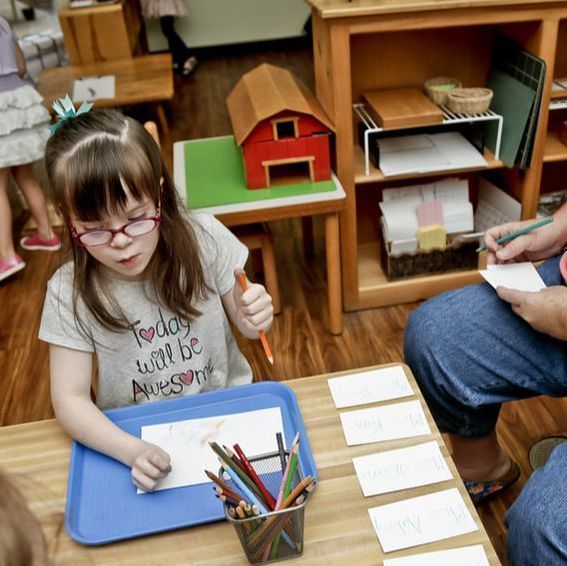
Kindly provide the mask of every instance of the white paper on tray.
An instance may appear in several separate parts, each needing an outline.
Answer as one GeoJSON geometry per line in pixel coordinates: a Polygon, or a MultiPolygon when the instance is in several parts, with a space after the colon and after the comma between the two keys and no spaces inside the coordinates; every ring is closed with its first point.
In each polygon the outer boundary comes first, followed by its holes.
{"type": "Polygon", "coordinates": [[[453,477],[436,441],[432,441],[414,446],[353,458],[353,463],[363,492],[366,497],[450,480],[453,477]]]}
{"type": "Polygon", "coordinates": [[[442,540],[478,530],[477,526],[457,488],[450,489],[400,501],[372,508],[368,510],[373,525],[384,552],[389,552],[435,541],[442,540]]]}
{"type": "Polygon", "coordinates": [[[432,552],[422,553],[404,557],[384,560],[383,566],[453,566],[457,565],[462,566],[489,566],[489,562],[485,551],[482,545],[467,546],[432,552]]]}
{"type": "Polygon", "coordinates": [[[328,384],[336,407],[341,408],[366,404],[414,395],[402,366],[392,366],[329,379],[328,384]]]}
{"type": "Polygon", "coordinates": [[[431,431],[420,403],[418,400],[341,413],[340,417],[346,441],[349,446],[430,434],[431,431]]]}
{"type": "Polygon", "coordinates": [[[200,484],[211,482],[204,472],[205,468],[217,474],[220,466],[217,456],[209,445],[210,441],[231,447],[237,442],[248,457],[277,451],[276,433],[283,433],[283,423],[280,407],[197,419],[186,420],[141,427],[141,438],[160,447],[171,456],[172,472],[160,481],[156,490],[200,484]]]}

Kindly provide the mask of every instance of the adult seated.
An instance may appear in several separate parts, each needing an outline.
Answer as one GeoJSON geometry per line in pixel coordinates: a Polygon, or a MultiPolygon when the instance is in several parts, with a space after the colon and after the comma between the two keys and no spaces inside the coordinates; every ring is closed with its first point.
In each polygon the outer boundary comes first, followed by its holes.
{"type": "MultiPolygon", "coordinates": [[[[519,468],[499,443],[494,431],[502,402],[539,395],[564,396],[567,392],[567,274],[559,255],[567,242],[567,204],[555,214],[553,223],[513,239],[501,248],[495,240],[535,222],[530,221],[505,224],[489,230],[485,237],[489,263],[548,260],[537,269],[548,288],[536,293],[500,288],[496,291],[485,283],[445,293],[426,302],[411,315],[405,333],[405,359],[412,370],[440,430],[450,435],[455,463],[474,502],[478,503],[502,491],[519,477],[519,468]]],[[[546,465],[532,474],[519,497],[505,516],[509,530],[508,549],[511,564],[567,564],[567,442],[557,447],[546,465]]]]}

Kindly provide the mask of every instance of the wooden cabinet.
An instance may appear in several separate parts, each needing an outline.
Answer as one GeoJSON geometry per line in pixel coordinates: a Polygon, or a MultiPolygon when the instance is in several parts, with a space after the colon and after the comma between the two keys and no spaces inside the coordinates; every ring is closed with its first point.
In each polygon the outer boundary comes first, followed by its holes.
{"type": "Polygon", "coordinates": [[[59,17],[66,47],[71,65],[79,65],[112,60],[129,58],[143,53],[143,23],[139,0],[124,0],[114,4],[110,4],[81,8],[64,8],[59,13],[59,17]]]}
{"type": "MultiPolygon", "coordinates": [[[[422,0],[409,3],[404,0],[354,0],[347,2],[336,0],[308,0],[312,7],[316,91],[319,99],[334,122],[336,129],[336,172],[347,194],[345,211],[341,216],[341,251],[345,310],[354,310],[414,301],[481,279],[476,270],[389,281],[381,269],[380,258],[379,204],[383,188],[415,184],[458,174],[469,179],[473,202],[477,178],[482,173],[493,177],[522,203],[522,217],[529,218],[535,216],[542,180],[553,176],[547,162],[552,160],[567,165],[567,147],[560,144],[552,128],[548,134],[548,123],[552,76],[567,75],[567,1],[509,0],[422,0]],[[547,70],[531,167],[525,170],[509,169],[485,149],[488,169],[440,172],[386,178],[380,171],[371,166],[369,175],[365,173],[363,152],[358,142],[353,104],[359,103],[363,92],[394,88],[421,88],[426,79],[436,76],[455,76],[466,86],[486,86],[491,69],[495,42],[503,33],[546,62],[547,70]],[[557,68],[553,71],[557,54],[557,68]]],[[[567,172],[561,168],[554,177],[559,185],[567,172]]]]}

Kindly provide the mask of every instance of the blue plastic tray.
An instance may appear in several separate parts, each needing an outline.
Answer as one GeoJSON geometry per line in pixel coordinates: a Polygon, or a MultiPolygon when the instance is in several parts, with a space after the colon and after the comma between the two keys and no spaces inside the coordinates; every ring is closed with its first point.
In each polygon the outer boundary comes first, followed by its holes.
{"type": "MultiPolygon", "coordinates": [[[[214,496],[211,483],[172,489],[138,495],[130,476],[130,469],[117,461],[73,441],[69,473],[65,525],[70,537],[81,544],[99,545],[121,540],[224,519],[223,505],[214,496]]],[[[285,443],[288,447],[298,430],[301,438],[299,458],[303,474],[316,476],[315,465],[295,394],[288,386],[275,382],[260,382],[171,400],[107,411],[106,415],[123,430],[140,437],[142,426],[271,408],[280,406],[284,428],[285,443]]],[[[274,438],[274,451],[278,447],[274,438]]]]}

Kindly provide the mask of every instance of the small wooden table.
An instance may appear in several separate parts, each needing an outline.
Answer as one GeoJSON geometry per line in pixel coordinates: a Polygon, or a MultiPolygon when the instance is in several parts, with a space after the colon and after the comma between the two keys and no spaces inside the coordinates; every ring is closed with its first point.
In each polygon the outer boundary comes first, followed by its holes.
{"type": "Polygon", "coordinates": [[[52,112],[51,104],[55,99],[62,98],[67,94],[72,96],[75,80],[87,77],[112,75],[116,76],[115,93],[114,98],[98,99],[94,101],[96,108],[143,104],[151,104],[155,105],[162,133],[166,138],[169,134],[169,130],[163,103],[172,99],[174,94],[174,86],[171,54],[167,53],[125,59],[46,69],[42,71],[38,79],[37,90],[43,96],[45,105],[52,112]]]}
{"type": "MultiPolygon", "coordinates": [[[[305,564],[353,564],[360,566],[381,564],[385,558],[367,512],[367,508],[449,488],[458,489],[478,527],[478,531],[446,540],[389,553],[386,557],[391,558],[482,543],[491,564],[500,563],[421,395],[409,369],[405,368],[416,398],[421,402],[432,432],[427,436],[349,447],[345,442],[338,411],[334,406],[327,383],[328,378],[353,372],[345,372],[286,381],[296,394],[318,471],[318,485],[306,507],[303,557],[298,559],[305,564]],[[352,462],[353,457],[414,445],[432,440],[438,443],[454,478],[442,483],[365,498],[362,493],[352,462]]],[[[32,510],[40,520],[45,531],[54,565],[65,564],[134,564],[138,566],[160,564],[248,564],[232,526],[225,522],[199,526],[97,547],[83,547],[70,539],[62,527],[64,515],[71,442],[53,420],[0,428],[0,459],[3,469],[9,473],[26,497],[32,510]]],[[[392,404],[400,400],[380,403],[375,405],[392,404]]]]}
{"type": "MultiPolygon", "coordinates": [[[[322,192],[298,191],[292,196],[281,196],[259,200],[249,200],[250,195],[261,190],[255,189],[250,192],[245,188],[239,147],[229,148],[232,135],[222,137],[178,142],[174,144],[174,175],[176,185],[184,202],[194,210],[215,215],[222,223],[229,227],[260,222],[266,222],[297,217],[310,218],[316,215],[324,215],[327,276],[327,288],[329,315],[329,329],[332,334],[342,334],[342,308],[339,221],[339,212],[344,210],[346,194],[335,176],[333,190],[322,192]],[[192,201],[188,202],[188,195],[201,196],[211,189],[203,184],[203,168],[196,174],[186,162],[186,147],[191,151],[200,151],[202,146],[211,143],[219,143],[219,155],[206,151],[204,155],[206,169],[204,175],[210,174],[215,176],[210,185],[214,187],[227,182],[232,182],[239,194],[228,204],[220,204],[212,206],[196,206],[192,201]],[[234,182],[233,175],[240,176],[240,180],[234,182]],[[229,155],[224,155],[228,148],[229,155]],[[227,173],[227,168],[233,169],[227,173]]],[[[277,187],[273,190],[284,189],[284,187],[277,187]]]]}

